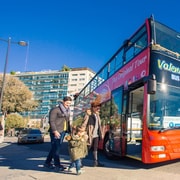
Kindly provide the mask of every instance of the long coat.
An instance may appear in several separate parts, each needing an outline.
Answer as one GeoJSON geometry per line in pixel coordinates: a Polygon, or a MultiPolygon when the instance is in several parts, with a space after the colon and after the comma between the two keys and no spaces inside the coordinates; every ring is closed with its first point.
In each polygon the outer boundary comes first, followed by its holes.
{"type": "Polygon", "coordinates": [[[88,146],[89,145],[91,146],[92,145],[93,135],[94,130],[96,122],[96,118],[98,121],[98,134],[100,139],[104,138],[103,137],[103,135],[101,127],[101,120],[99,116],[99,115],[96,114],[96,117],[95,114],[93,114],[89,116],[89,119],[87,125],[88,142],[88,146]]]}
{"type": "Polygon", "coordinates": [[[70,138],[72,139],[68,141],[68,146],[69,150],[70,158],[72,162],[78,159],[83,158],[88,154],[88,151],[87,144],[86,140],[82,140],[82,138],[80,138],[75,135],[74,135],[70,138]]]}
{"type": "Polygon", "coordinates": [[[61,111],[59,106],[55,107],[50,110],[49,116],[50,130],[52,132],[56,131],[60,132],[60,133],[64,131],[64,124],[66,120],[67,130],[68,131],[70,131],[70,122],[69,117],[65,117],[67,116],[61,111]]]}

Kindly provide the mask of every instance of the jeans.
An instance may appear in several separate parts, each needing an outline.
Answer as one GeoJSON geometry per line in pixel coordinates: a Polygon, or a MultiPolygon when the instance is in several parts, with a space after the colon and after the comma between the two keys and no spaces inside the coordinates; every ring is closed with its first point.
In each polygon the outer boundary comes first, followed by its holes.
{"type": "Polygon", "coordinates": [[[70,168],[76,167],[76,171],[78,172],[81,168],[81,159],[78,159],[72,162],[71,163],[69,167],[70,168]]]}
{"type": "Polygon", "coordinates": [[[63,132],[59,134],[61,135],[60,138],[56,139],[58,138],[55,138],[54,134],[50,132],[51,146],[50,152],[49,153],[47,157],[45,162],[46,164],[50,164],[52,161],[53,158],[54,160],[54,165],[58,167],[59,165],[60,167],[60,161],[59,157],[61,145],[63,142],[66,132],[63,132]]]}

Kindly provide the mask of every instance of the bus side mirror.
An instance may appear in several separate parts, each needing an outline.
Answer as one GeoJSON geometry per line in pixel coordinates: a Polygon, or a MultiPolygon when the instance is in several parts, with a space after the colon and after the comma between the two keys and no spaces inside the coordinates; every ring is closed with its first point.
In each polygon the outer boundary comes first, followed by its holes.
{"type": "Polygon", "coordinates": [[[150,79],[147,80],[147,93],[150,94],[155,94],[156,92],[156,79],[154,74],[150,79]]]}

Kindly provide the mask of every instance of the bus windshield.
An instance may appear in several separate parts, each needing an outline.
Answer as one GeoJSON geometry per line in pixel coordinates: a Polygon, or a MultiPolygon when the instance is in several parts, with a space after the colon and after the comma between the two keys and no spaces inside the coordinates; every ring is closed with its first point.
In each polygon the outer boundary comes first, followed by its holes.
{"type": "Polygon", "coordinates": [[[150,100],[150,112],[147,114],[149,115],[148,122],[148,128],[152,130],[156,130],[175,129],[180,128],[180,105],[179,96],[180,88],[178,87],[168,86],[164,84],[158,84],[157,87],[157,91],[155,95],[151,95],[150,100]]]}
{"type": "Polygon", "coordinates": [[[172,56],[174,55],[176,58],[180,59],[180,54],[179,56],[180,50],[180,33],[179,33],[172,29],[158,22],[152,21],[151,20],[151,24],[155,31],[152,32],[152,38],[154,39],[155,43],[155,44],[159,46],[158,50],[162,50],[164,53],[169,54],[172,56]]]}

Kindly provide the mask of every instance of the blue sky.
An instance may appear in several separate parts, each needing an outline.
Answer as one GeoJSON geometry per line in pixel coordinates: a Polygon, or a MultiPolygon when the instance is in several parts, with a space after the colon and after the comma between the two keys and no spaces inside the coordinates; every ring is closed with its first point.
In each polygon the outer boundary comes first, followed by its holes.
{"type": "MultiPolygon", "coordinates": [[[[7,72],[14,71],[31,71],[54,70],[60,70],[64,64],[71,68],[78,67],[88,67],[97,72],[109,59],[121,45],[124,40],[128,38],[144,23],[145,19],[153,14],[155,19],[167,25],[180,32],[180,24],[179,20],[180,14],[179,8],[180,4],[179,0],[126,0],[128,1],[122,0],[8,0],[4,1],[1,1],[0,10],[0,21],[1,25],[0,32],[0,39],[8,40],[11,36],[11,41],[16,42],[23,40],[29,42],[29,47],[22,47],[16,44],[12,43],[10,48],[7,68],[7,72]]],[[[7,43],[0,40],[0,72],[3,72],[5,57],[6,57],[7,43]]]]}

